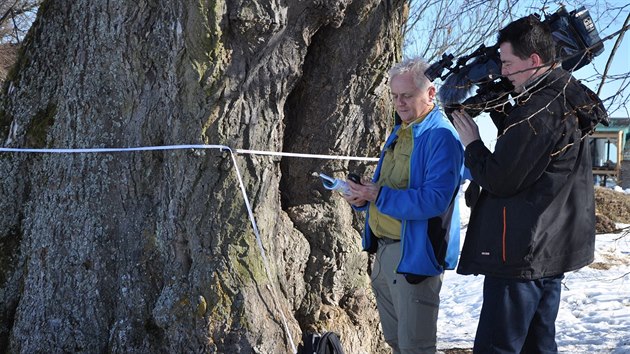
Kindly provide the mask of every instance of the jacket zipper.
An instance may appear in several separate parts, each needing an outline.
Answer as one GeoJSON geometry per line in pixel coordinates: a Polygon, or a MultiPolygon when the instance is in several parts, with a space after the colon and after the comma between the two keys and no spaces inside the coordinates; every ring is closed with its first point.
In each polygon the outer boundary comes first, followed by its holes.
{"type": "MultiPolygon", "coordinates": [[[[403,261],[402,255],[404,254],[405,240],[405,236],[404,238],[405,231],[407,224],[407,220],[401,220],[400,248],[400,253],[401,257],[397,267],[396,268],[397,272],[403,261]]],[[[415,140],[414,135],[412,129],[411,136],[411,151],[409,157],[409,169],[407,187],[409,190],[411,183],[411,175],[412,171],[411,166],[413,159],[415,140]]],[[[401,129],[399,128],[396,133],[401,129]]]]}
{"type": "Polygon", "coordinates": [[[504,264],[506,261],[506,232],[507,226],[506,211],[506,207],[504,207],[503,210],[503,224],[502,243],[502,260],[504,264]]]}
{"type": "MultiPolygon", "coordinates": [[[[401,220],[401,224],[400,245],[400,256],[401,254],[400,260],[396,269],[398,270],[398,268],[403,261],[402,255],[404,254],[405,240],[405,236],[404,238],[405,231],[407,224],[407,220],[401,220]]],[[[411,182],[411,172],[412,174],[411,166],[414,150],[413,148],[415,143],[413,131],[412,130],[411,139],[411,151],[409,157],[409,169],[407,187],[409,190],[411,182]]]]}

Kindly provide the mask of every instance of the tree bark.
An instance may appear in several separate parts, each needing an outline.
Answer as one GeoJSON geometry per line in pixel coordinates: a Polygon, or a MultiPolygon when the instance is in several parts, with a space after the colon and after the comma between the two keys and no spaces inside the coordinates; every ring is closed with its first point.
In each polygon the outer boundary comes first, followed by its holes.
{"type": "MultiPolygon", "coordinates": [[[[312,172],[324,172],[343,177],[349,170],[367,174],[370,164],[248,155],[236,156],[270,264],[268,274],[256,242],[232,160],[226,150],[185,150],[89,154],[0,154],[0,207],[0,351],[19,353],[50,352],[169,353],[173,352],[262,353],[291,352],[291,346],[281,318],[284,313],[291,338],[297,345],[304,330],[333,330],[341,334],[347,353],[378,352],[384,349],[358,234],[360,221],[339,196],[323,189],[312,172]]],[[[345,0],[125,1],[44,1],[15,67],[8,76],[0,100],[0,135],[6,147],[47,148],[121,147],[187,144],[221,144],[234,148],[326,154],[375,156],[391,117],[385,71],[400,56],[402,24],[406,15],[404,0],[345,0]]]]}

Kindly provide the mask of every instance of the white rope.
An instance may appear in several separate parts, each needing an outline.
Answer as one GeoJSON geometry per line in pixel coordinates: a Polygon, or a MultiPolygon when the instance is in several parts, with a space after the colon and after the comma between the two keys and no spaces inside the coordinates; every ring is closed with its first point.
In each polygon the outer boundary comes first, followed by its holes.
{"type": "Polygon", "coordinates": [[[266,255],[255,219],[240,172],[235,156],[231,149],[227,148],[230,152],[231,157],[236,171],[239,183],[245,203],[246,207],[256,238],[257,243],[260,251],[267,276],[270,282],[270,288],[272,295],[272,299],[281,316],[285,331],[294,354],[297,354],[297,350],[292,338],[284,313],[278,303],[274,283],[271,277],[271,273],[266,255]]]}
{"type": "Polygon", "coordinates": [[[372,162],[377,162],[379,158],[316,154],[310,154],[283,152],[277,152],[258,150],[232,149],[223,145],[208,145],[200,144],[198,145],[177,145],[155,146],[134,147],[122,148],[85,148],[69,149],[65,148],[57,149],[25,148],[0,148],[0,152],[21,153],[39,153],[62,154],[85,153],[102,153],[125,152],[147,151],[166,150],[201,149],[213,149],[230,150],[232,153],[243,154],[276,156],[338,160],[348,160],[372,162]]]}
{"type": "Polygon", "coordinates": [[[275,156],[291,157],[310,158],[320,159],[341,160],[367,161],[372,161],[376,162],[380,159],[376,158],[347,156],[331,155],[305,154],[297,153],[279,152],[275,152],[255,150],[250,150],[236,149],[235,151],[240,154],[268,155],[275,156]]]}
{"type": "Polygon", "coordinates": [[[211,149],[230,150],[229,146],[219,145],[167,145],[165,146],[150,146],[138,147],[116,148],[78,148],[74,149],[66,148],[53,149],[31,148],[0,148],[0,152],[23,153],[38,153],[61,154],[95,153],[129,152],[144,151],[169,150],[196,149],[211,149]]]}

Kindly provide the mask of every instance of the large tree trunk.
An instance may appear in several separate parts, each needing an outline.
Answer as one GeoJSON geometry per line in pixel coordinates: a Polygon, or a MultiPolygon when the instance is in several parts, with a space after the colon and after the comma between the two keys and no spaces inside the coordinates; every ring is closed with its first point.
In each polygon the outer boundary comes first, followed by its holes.
{"type": "MultiPolygon", "coordinates": [[[[175,352],[266,353],[291,352],[291,345],[281,318],[284,313],[291,339],[297,344],[305,330],[336,330],[349,353],[379,352],[383,347],[366,271],[367,257],[360,251],[359,222],[340,197],[322,189],[311,173],[320,171],[343,176],[349,171],[366,172],[370,164],[245,155],[236,156],[270,263],[268,273],[251,226],[230,154],[213,149],[89,154],[1,154],[0,221],[0,350],[18,353],[53,352],[171,353],[175,352]]],[[[375,155],[383,138],[391,110],[388,103],[385,71],[399,55],[405,0],[345,0],[115,1],[57,0],[44,2],[15,67],[8,77],[0,101],[0,135],[5,147],[50,148],[119,147],[185,144],[222,144],[235,148],[343,155],[375,155]]]]}

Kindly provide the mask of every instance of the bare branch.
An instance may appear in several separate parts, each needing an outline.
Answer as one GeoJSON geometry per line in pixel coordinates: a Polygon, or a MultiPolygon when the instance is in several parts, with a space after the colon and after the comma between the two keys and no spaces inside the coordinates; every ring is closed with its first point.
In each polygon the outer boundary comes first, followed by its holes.
{"type": "Polygon", "coordinates": [[[13,0],[9,3],[0,4],[0,12],[2,15],[0,18],[0,43],[12,42],[13,43],[19,43],[29,29],[35,17],[35,12],[43,0],[13,0]]]}
{"type": "Polygon", "coordinates": [[[630,26],[630,12],[626,19],[623,27],[620,33],[609,57],[603,75],[602,73],[602,78],[597,92],[599,96],[600,95],[607,76],[609,70],[616,52],[622,41],[626,32],[630,26]]]}

